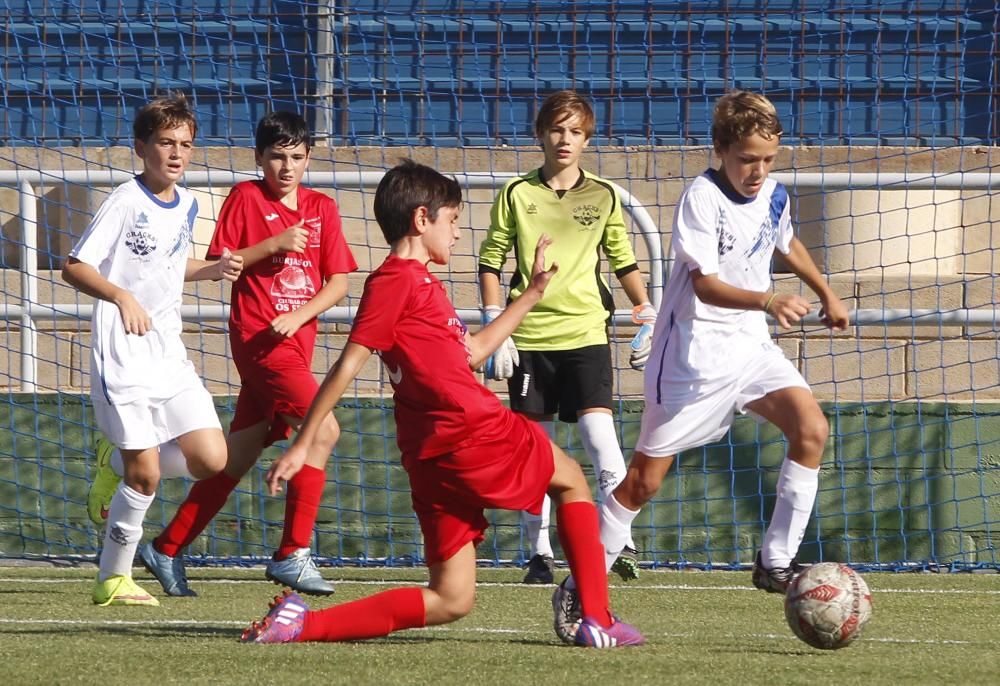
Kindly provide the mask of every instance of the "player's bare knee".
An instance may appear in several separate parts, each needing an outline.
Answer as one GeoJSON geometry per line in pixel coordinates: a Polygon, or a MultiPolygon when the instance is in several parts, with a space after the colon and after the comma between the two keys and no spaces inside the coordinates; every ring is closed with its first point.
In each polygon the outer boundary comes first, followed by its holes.
{"type": "Polygon", "coordinates": [[[819,455],[823,453],[829,434],[829,424],[825,417],[820,412],[798,423],[788,437],[789,442],[800,454],[819,455]]]}
{"type": "Polygon", "coordinates": [[[472,610],[475,604],[475,591],[465,594],[457,595],[446,598],[442,606],[442,609],[446,616],[446,621],[451,622],[456,621],[468,615],[472,610]]]}
{"type": "Polygon", "coordinates": [[[226,466],[226,454],[225,450],[215,450],[194,456],[188,458],[187,462],[189,471],[195,479],[200,480],[211,478],[223,470],[226,466]]]}

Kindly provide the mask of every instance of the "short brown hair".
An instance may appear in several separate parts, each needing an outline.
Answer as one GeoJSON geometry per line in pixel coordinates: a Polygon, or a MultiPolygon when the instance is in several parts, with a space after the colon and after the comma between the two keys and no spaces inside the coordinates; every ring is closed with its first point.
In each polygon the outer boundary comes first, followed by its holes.
{"type": "Polygon", "coordinates": [[[580,118],[584,132],[588,139],[592,137],[595,132],[595,115],[589,102],[573,90],[562,90],[551,94],[546,98],[538,112],[535,122],[535,133],[540,139],[548,128],[574,115],[580,118]]]}
{"type": "Polygon", "coordinates": [[[146,141],[159,130],[166,128],[172,129],[186,124],[191,128],[192,138],[197,134],[197,124],[195,116],[184,94],[178,92],[170,96],[165,96],[156,98],[139,109],[133,121],[133,133],[135,141],[146,141]]]}
{"type": "Polygon", "coordinates": [[[391,245],[409,234],[414,211],[421,206],[425,207],[430,220],[435,221],[440,210],[445,207],[462,207],[462,189],[456,179],[447,177],[432,168],[404,158],[399,164],[388,171],[377,186],[374,201],[374,215],[387,243],[391,245]]]}
{"type": "Polygon", "coordinates": [[[733,91],[723,96],[717,101],[714,111],[711,132],[713,144],[716,148],[725,149],[757,133],[767,139],[781,135],[783,130],[775,108],[771,101],[763,95],[747,91],[733,91]]]}

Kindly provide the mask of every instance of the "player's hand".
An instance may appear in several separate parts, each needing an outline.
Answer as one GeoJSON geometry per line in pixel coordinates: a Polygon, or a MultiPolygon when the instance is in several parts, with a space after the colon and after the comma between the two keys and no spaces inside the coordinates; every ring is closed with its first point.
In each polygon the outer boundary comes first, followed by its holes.
{"type": "Polygon", "coordinates": [[[552,242],[552,239],[546,234],[541,234],[536,245],[534,259],[530,281],[530,286],[536,289],[540,294],[544,292],[548,284],[559,268],[557,263],[554,261],[548,270],[545,269],[545,251],[552,242]]]}
{"type": "Polygon", "coordinates": [[[235,282],[239,277],[243,269],[244,259],[241,255],[233,254],[228,248],[224,248],[220,258],[216,263],[219,275],[216,280],[222,279],[231,282],[235,282]]]}
{"type": "Polygon", "coordinates": [[[266,474],[265,479],[270,495],[274,496],[282,491],[282,482],[286,482],[293,478],[302,468],[307,458],[307,449],[303,446],[293,445],[273,463],[266,474]]]}
{"type": "Polygon", "coordinates": [[[310,231],[304,228],[304,220],[300,220],[299,222],[288,228],[276,237],[276,244],[279,252],[286,252],[303,253],[306,248],[310,231]]]}
{"type": "Polygon", "coordinates": [[[120,293],[114,302],[118,307],[126,333],[142,336],[152,329],[152,322],[150,316],[131,293],[124,289],[120,289],[120,293]]]}
{"type": "Polygon", "coordinates": [[[839,298],[835,296],[831,296],[830,298],[823,302],[819,314],[821,322],[827,327],[834,331],[842,331],[846,329],[849,324],[849,315],[847,309],[839,298]]]}
{"type": "Polygon", "coordinates": [[[641,327],[633,338],[630,345],[630,366],[636,370],[643,370],[650,354],[652,337],[657,317],[657,313],[650,303],[646,302],[634,307],[632,311],[632,321],[641,327]]]}
{"type": "Polygon", "coordinates": [[[278,316],[270,322],[270,331],[273,336],[286,339],[293,337],[305,322],[302,315],[297,311],[285,313],[278,316]]]}
{"type": "Polygon", "coordinates": [[[811,306],[807,300],[798,294],[783,294],[774,296],[767,311],[778,323],[784,329],[789,329],[811,311],[811,306]]]}
{"type": "MultiPolygon", "coordinates": [[[[502,380],[510,378],[513,374],[514,367],[519,363],[519,354],[512,339],[508,336],[500,346],[486,361],[484,372],[487,378],[495,380],[502,380]]],[[[484,307],[484,324],[490,324],[504,309],[494,305],[484,307]]]]}

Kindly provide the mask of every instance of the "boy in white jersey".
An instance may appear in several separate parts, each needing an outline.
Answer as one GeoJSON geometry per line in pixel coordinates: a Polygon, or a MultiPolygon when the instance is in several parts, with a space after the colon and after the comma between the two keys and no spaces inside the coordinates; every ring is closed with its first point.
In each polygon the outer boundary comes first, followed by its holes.
{"type": "Polygon", "coordinates": [[[124,477],[111,501],[93,600],[98,605],[158,605],[158,601],[131,579],[132,562],[142,534],[142,524],[161,476],[187,475],[203,480],[219,472],[226,463],[226,443],[212,400],[187,357],[181,334],[180,308],[184,281],[236,279],[242,270],[242,259],[225,251],[220,260],[210,262],[188,258],[197,206],[194,196],[176,185],[190,160],[197,123],[183,95],[153,100],[138,111],[133,123],[135,153],[143,162],[143,173],[113,190],[71,252],[63,270],[63,280],[96,299],[92,320],[91,393],[96,423],[105,436],[120,450],[124,477]]]}
{"type": "MultiPolygon", "coordinates": [[[[718,440],[731,427],[735,412],[749,412],[776,425],[786,437],[788,452],[780,470],[775,508],[751,572],[755,587],[782,594],[798,568],[794,560],[815,502],[820,465],[829,425],[803,377],[771,340],[765,314],[769,314],[787,330],[811,310],[810,302],[798,295],[773,293],[770,266],[775,247],[792,270],[820,298],[822,323],[836,331],[848,326],[848,312],[820,273],[803,244],[793,235],[786,189],[768,177],[777,154],[782,130],[774,105],[763,96],[739,90],[719,98],[713,115],[712,138],[721,168],[707,170],[686,188],[676,208],[671,250],[676,260],[663,297],[645,375],[645,404],[639,438],[625,478],[601,506],[602,535],[609,561],[626,544],[632,520],[657,491],[676,454],[718,440]]],[[[566,633],[574,620],[573,593],[566,586],[557,589],[555,601],[557,632],[566,633]]]]}
{"type": "MultiPolygon", "coordinates": [[[[631,365],[637,370],[644,366],[656,317],[630,243],[618,195],[610,183],[581,169],[580,158],[595,130],[595,116],[588,101],[573,91],[563,90],[546,97],[535,119],[535,133],[544,151],[544,166],[505,184],[492,206],[490,230],[480,249],[480,287],[486,320],[491,321],[504,309],[500,273],[512,247],[518,260],[511,280],[509,301],[517,297],[527,286],[534,246],[542,232],[553,236],[552,255],[563,267],[540,303],[489,360],[486,376],[496,379],[507,379],[511,408],[542,424],[551,437],[554,433],[553,416],[565,422],[576,423],[582,444],[592,463],[600,502],[624,477],[625,465],[612,416],[612,365],[607,325],[615,305],[599,266],[602,251],[634,307],[633,317],[640,328],[632,344],[631,365]]],[[[541,515],[523,515],[532,553],[524,583],[552,583],[553,553],[548,533],[549,501],[544,502],[541,515]]],[[[632,541],[614,569],[625,579],[635,579],[638,567],[632,541]]]]}

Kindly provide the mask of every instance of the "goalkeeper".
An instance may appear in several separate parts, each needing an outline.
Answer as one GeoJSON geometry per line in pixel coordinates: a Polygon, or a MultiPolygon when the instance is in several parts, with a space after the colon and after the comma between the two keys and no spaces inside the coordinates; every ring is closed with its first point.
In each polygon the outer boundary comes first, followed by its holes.
{"type": "MultiPolygon", "coordinates": [[[[634,307],[633,318],[640,328],[632,343],[630,365],[642,370],[649,353],[650,340],[656,317],[630,243],[618,196],[610,183],[580,168],[580,158],[596,128],[591,104],[575,92],[566,90],[551,94],[542,104],[535,121],[535,132],[544,153],[543,166],[506,183],[492,205],[490,230],[479,251],[480,288],[486,322],[494,320],[504,308],[500,273],[512,248],[517,261],[509,286],[508,301],[520,296],[528,284],[536,242],[543,232],[553,237],[552,256],[561,266],[541,301],[485,365],[488,378],[508,381],[511,409],[541,423],[551,438],[554,434],[554,418],[577,424],[580,438],[593,466],[600,503],[624,477],[626,469],[612,414],[612,363],[607,326],[615,306],[608,286],[601,274],[600,251],[604,253],[634,307]]],[[[524,582],[545,584],[553,582],[553,553],[548,532],[549,504],[547,498],[540,515],[522,514],[532,553],[524,582]]],[[[612,569],[627,580],[637,578],[636,549],[631,539],[612,569]]]]}

